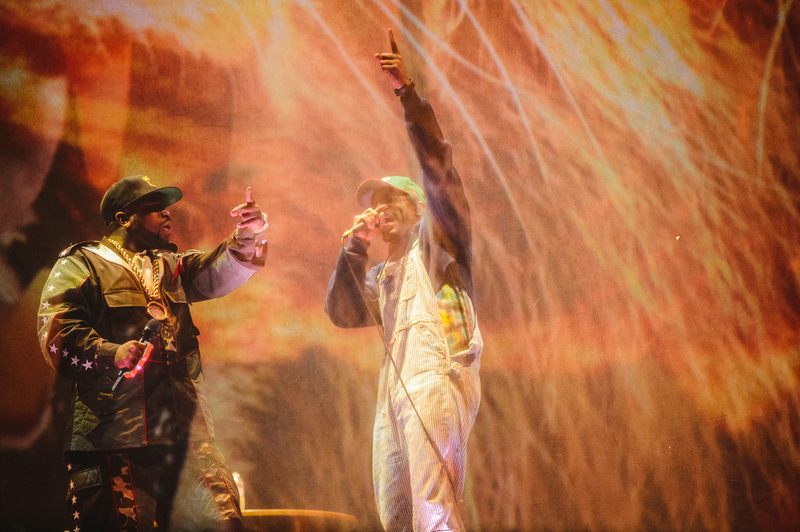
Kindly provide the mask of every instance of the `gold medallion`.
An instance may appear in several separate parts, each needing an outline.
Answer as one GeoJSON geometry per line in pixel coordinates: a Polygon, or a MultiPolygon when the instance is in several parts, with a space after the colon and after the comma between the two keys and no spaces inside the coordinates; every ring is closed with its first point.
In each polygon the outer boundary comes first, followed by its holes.
{"type": "Polygon", "coordinates": [[[160,303],[156,301],[149,301],[147,308],[147,313],[153,318],[157,320],[162,321],[166,320],[168,315],[166,310],[164,306],[160,303]]]}

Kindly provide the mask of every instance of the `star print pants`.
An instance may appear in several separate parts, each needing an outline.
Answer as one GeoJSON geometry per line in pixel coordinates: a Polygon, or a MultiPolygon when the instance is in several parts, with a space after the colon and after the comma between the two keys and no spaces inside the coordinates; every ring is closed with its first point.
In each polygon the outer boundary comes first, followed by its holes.
{"type": "Polygon", "coordinates": [[[73,452],[66,455],[69,472],[69,484],[66,505],[68,521],[64,529],[73,532],[87,532],[96,530],[128,532],[151,531],[242,531],[237,490],[229,468],[213,443],[205,442],[187,447],[167,447],[119,452],[73,452]]]}

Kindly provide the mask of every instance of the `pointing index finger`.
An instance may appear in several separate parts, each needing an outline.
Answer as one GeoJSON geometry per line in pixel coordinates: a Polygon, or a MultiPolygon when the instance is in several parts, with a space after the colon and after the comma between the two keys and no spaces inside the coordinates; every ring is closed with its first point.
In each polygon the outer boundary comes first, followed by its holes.
{"type": "Polygon", "coordinates": [[[252,187],[248,186],[246,190],[246,203],[249,204],[255,203],[252,197],[252,187]]]}
{"type": "Polygon", "coordinates": [[[399,49],[396,42],[392,29],[388,29],[388,33],[390,41],[391,50],[393,54],[399,54],[399,49]]]}

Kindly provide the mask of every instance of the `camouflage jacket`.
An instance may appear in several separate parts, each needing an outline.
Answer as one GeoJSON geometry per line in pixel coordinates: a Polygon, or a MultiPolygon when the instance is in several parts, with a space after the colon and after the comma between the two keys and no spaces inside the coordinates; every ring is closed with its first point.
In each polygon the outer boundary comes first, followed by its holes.
{"type": "Polygon", "coordinates": [[[197,330],[192,321],[190,303],[223,296],[247,281],[264,263],[265,255],[255,259],[252,232],[239,229],[213,250],[205,253],[194,251],[178,254],[176,248],[153,251],[153,255],[159,266],[160,301],[168,311],[168,319],[144,369],[135,378],[122,378],[116,389],[112,389],[120,371],[112,364],[118,346],[130,340],[139,340],[150,317],[147,312],[148,297],[132,269],[107,239],[73,245],[61,253],[43,289],[38,316],[39,342],[46,359],[58,372],[73,381],[72,414],[65,451],[115,450],[211,439],[215,436],[207,402],[202,392],[203,379],[197,330]]]}

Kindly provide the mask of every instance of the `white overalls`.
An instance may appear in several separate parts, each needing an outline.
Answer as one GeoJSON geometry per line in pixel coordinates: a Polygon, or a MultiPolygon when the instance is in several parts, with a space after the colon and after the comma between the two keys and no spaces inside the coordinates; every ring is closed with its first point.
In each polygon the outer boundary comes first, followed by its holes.
{"type": "Polygon", "coordinates": [[[379,276],[379,299],[384,329],[391,353],[408,392],[407,396],[391,358],[384,358],[380,376],[373,443],[373,481],[381,522],[387,531],[464,531],[460,509],[463,497],[468,435],[474,421],[480,400],[479,365],[483,345],[471,302],[465,296],[472,332],[467,349],[451,356],[448,352],[445,329],[438,302],[422,260],[419,246],[417,242],[401,261],[387,264],[379,276]],[[414,411],[411,400],[446,464],[444,468],[414,411]]]}

